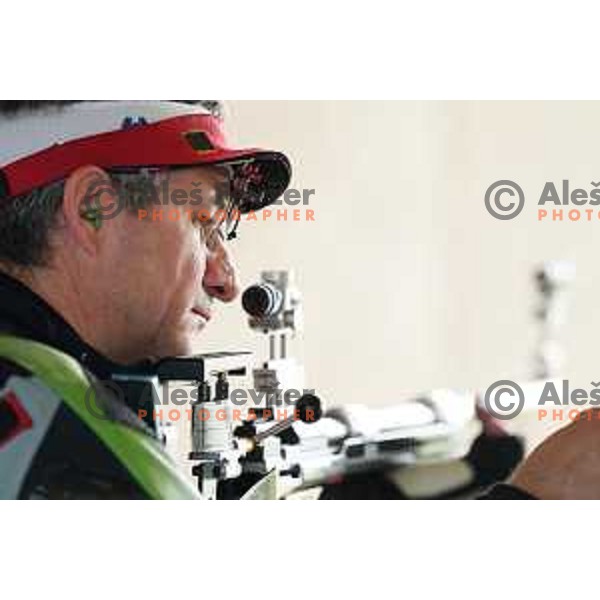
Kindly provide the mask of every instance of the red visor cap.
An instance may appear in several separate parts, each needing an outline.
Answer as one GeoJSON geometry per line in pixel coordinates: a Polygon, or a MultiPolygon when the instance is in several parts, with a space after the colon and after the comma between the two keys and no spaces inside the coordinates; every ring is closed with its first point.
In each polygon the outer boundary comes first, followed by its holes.
{"type": "Polygon", "coordinates": [[[57,144],[4,166],[0,171],[0,195],[6,199],[22,195],[49,184],[67,178],[70,173],[83,165],[94,165],[108,170],[133,167],[146,168],[180,167],[198,165],[229,165],[232,170],[232,195],[238,209],[243,213],[260,210],[276,201],[289,186],[292,172],[290,161],[283,153],[253,148],[247,149],[228,149],[219,119],[211,115],[186,115],[166,119],[156,123],[138,125],[57,144]]]}

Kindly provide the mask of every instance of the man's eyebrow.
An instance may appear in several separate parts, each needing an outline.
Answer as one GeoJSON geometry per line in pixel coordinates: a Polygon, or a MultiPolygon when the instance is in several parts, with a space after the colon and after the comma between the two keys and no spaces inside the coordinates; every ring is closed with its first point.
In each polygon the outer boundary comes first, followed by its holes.
{"type": "Polygon", "coordinates": [[[196,172],[196,176],[200,178],[203,175],[208,177],[213,180],[219,180],[223,181],[231,179],[231,172],[227,166],[217,165],[207,165],[203,166],[199,166],[196,172]]]}
{"type": "Polygon", "coordinates": [[[225,168],[221,168],[223,169],[216,173],[214,178],[216,183],[221,184],[226,184],[224,183],[230,184],[232,179],[231,174],[229,170],[225,168]]]}

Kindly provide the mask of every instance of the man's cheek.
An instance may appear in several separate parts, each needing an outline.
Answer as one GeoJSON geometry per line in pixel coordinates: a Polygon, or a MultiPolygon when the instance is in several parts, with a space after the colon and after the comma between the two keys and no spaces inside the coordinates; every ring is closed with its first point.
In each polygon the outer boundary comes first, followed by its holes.
{"type": "Polygon", "coordinates": [[[190,266],[190,284],[196,291],[202,288],[202,284],[207,268],[207,259],[205,251],[201,251],[196,253],[190,266]]]}
{"type": "Polygon", "coordinates": [[[202,281],[206,267],[206,253],[200,241],[198,240],[197,235],[188,240],[184,247],[180,249],[176,262],[180,265],[176,272],[179,279],[185,279],[189,286],[193,288],[195,282],[202,281]]]}
{"type": "Polygon", "coordinates": [[[181,286],[182,292],[185,296],[189,306],[195,306],[201,303],[204,294],[203,281],[206,268],[206,262],[204,254],[199,254],[189,264],[186,270],[186,274],[181,282],[181,286]]]}

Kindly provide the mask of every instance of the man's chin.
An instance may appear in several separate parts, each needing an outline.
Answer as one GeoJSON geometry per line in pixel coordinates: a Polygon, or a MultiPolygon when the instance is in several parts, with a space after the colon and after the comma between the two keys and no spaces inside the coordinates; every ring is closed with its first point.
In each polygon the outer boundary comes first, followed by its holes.
{"type": "Polygon", "coordinates": [[[172,339],[167,343],[163,344],[158,350],[158,358],[163,358],[177,356],[187,356],[198,353],[198,349],[201,343],[201,334],[204,328],[200,329],[197,328],[192,331],[184,333],[176,339],[172,339]]]}
{"type": "Polygon", "coordinates": [[[157,359],[176,356],[186,356],[198,353],[198,349],[202,344],[203,333],[208,323],[204,320],[199,318],[186,319],[178,327],[173,326],[164,332],[166,334],[160,338],[154,349],[154,357],[157,359]]]}

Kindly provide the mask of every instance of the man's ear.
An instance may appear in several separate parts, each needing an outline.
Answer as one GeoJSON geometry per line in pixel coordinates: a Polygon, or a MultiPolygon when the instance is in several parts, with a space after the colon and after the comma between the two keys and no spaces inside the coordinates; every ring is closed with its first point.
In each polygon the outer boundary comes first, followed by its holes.
{"type": "Polygon", "coordinates": [[[68,232],[87,253],[95,253],[101,238],[100,233],[107,216],[112,212],[111,208],[117,203],[117,193],[108,174],[101,168],[89,165],[78,168],[68,177],[65,183],[62,211],[65,225],[68,232]]]}

